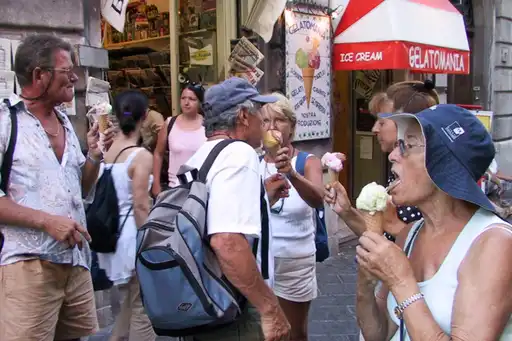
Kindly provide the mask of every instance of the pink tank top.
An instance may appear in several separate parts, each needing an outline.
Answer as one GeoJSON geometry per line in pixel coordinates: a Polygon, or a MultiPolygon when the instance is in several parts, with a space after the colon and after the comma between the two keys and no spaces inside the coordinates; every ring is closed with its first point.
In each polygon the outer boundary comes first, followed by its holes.
{"type": "Polygon", "coordinates": [[[168,170],[169,186],[173,187],[179,184],[176,175],[180,167],[189,160],[206,140],[205,131],[204,126],[196,130],[182,130],[176,121],[168,137],[169,149],[169,166],[168,170]]]}

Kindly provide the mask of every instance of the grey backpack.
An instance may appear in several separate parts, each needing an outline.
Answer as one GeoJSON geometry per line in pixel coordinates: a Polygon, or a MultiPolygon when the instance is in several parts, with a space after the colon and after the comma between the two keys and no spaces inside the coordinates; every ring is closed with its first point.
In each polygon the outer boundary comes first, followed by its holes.
{"type": "MultiPolygon", "coordinates": [[[[183,166],[178,175],[181,185],[170,189],[160,194],[145,223],[139,230],[137,237],[136,271],[141,290],[142,303],[157,335],[174,337],[194,335],[218,328],[236,321],[242,313],[246,300],[229,282],[223,275],[215,255],[209,244],[206,223],[208,200],[208,192],[206,184],[206,177],[215,159],[224,148],[236,140],[223,140],[216,145],[209,154],[200,170],[192,169],[183,166]]],[[[268,246],[269,233],[267,207],[262,205],[262,245],[261,249],[263,278],[268,278],[268,246]]],[[[253,253],[258,251],[258,239],[254,242],[253,253]]],[[[261,202],[266,203],[262,186],[261,202]]]]}

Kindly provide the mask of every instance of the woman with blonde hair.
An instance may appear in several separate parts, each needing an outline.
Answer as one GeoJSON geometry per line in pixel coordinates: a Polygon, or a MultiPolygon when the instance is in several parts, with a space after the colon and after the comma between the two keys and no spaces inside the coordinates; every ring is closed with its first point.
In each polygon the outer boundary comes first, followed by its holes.
{"type": "MultiPolygon", "coordinates": [[[[406,81],[393,84],[384,92],[376,94],[370,102],[370,112],[377,118],[372,130],[376,136],[383,152],[390,153],[395,147],[397,140],[397,129],[395,123],[387,118],[394,113],[400,112],[414,114],[440,103],[433,81],[427,80],[423,81],[406,81]]],[[[385,221],[384,231],[387,238],[394,241],[396,235],[406,226],[422,218],[421,212],[416,208],[412,206],[396,207],[390,204],[384,215],[385,221]]],[[[362,216],[352,205],[344,188],[339,182],[335,184],[336,199],[332,209],[343,219],[354,233],[360,235],[367,229],[362,216]]],[[[394,180],[392,174],[388,180],[388,184],[394,180]]]]}
{"type": "Polygon", "coordinates": [[[300,151],[292,145],[297,120],[290,102],[284,95],[277,93],[272,93],[280,99],[275,103],[265,105],[262,109],[263,122],[265,130],[278,131],[282,138],[281,148],[275,152],[267,151],[261,161],[260,166],[260,172],[265,179],[277,173],[285,175],[290,183],[289,196],[279,200],[271,207],[270,219],[273,232],[273,241],[272,245],[275,263],[274,291],[291,325],[291,341],[304,341],[308,339],[307,325],[310,303],[317,296],[315,232],[315,209],[323,206],[323,177],[320,159],[313,155],[300,151]]]}

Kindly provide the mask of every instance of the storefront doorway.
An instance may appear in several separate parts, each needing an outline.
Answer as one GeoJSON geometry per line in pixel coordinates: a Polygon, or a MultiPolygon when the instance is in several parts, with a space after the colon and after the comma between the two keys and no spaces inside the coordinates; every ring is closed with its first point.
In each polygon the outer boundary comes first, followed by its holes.
{"type": "Polygon", "coordinates": [[[387,153],[382,152],[376,137],[371,131],[377,119],[368,111],[368,104],[373,95],[381,91],[385,91],[392,81],[392,75],[391,71],[381,70],[369,70],[365,71],[356,71],[352,72],[352,111],[354,126],[352,137],[353,155],[352,161],[350,164],[352,168],[351,172],[353,181],[352,190],[352,198],[356,198],[359,194],[362,188],[367,184],[374,181],[380,184],[385,184],[388,171],[387,153]]]}
{"type": "Polygon", "coordinates": [[[150,98],[150,106],[165,117],[179,113],[179,98],[182,85],[188,82],[201,83],[206,89],[223,78],[225,71],[224,65],[230,46],[230,40],[236,38],[237,12],[236,3],[224,0],[141,0],[129,2],[124,30],[121,34],[105,22],[102,23],[103,45],[109,52],[110,68],[106,75],[111,87],[112,95],[131,88],[141,89],[150,98]]]}

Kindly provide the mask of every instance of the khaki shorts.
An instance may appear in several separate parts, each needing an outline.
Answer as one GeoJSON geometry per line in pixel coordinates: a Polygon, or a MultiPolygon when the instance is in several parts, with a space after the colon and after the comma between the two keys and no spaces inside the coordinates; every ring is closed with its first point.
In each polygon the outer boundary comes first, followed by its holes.
{"type": "Polygon", "coordinates": [[[313,255],[301,258],[289,258],[275,257],[274,268],[275,266],[274,277],[274,291],[275,295],[283,299],[293,302],[309,302],[313,300],[317,297],[318,293],[316,273],[316,257],[313,253],[313,255]]]}
{"type": "Polygon", "coordinates": [[[0,341],[47,341],[75,339],[93,334],[98,329],[92,281],[89,271],[84,268],[67,265],[38,260],[22,261],[0,267],[0,341]]]}
{"type": "Polygon", "coordinates": [[[254,307],[249,306],[239,321],[233,324],[215,331],[184,338],[183,341],[264,341],[263,333],[261,327],[260,316],[254,307]]]}

